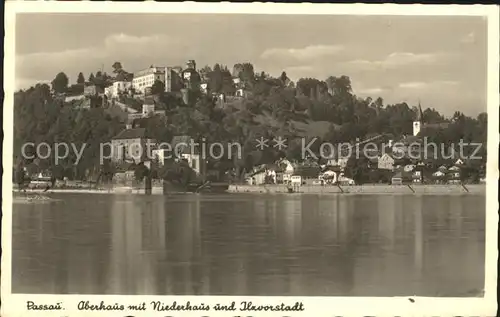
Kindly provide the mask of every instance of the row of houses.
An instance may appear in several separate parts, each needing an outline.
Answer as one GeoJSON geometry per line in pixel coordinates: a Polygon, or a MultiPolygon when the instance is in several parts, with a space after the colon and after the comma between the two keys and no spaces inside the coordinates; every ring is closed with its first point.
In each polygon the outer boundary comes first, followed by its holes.
{"type": "MultiPolygon", "coordinates": [[[[437,183],[460,184],[462,181],[462,171],[463,161],[459,159],[453,165],[448,167],[444,165],[440,166],[436,171],[432,173],[429,182],[433,183],[437,183]]],[[[423,170],[422,170],[421,166],[407,165],[402,168],[399,168],[394,174],[391,179],[391,184],[405,184],[409,183],[418,184],[422,183],[424,180],[423,170]]]]}
{"type": "MultiPolygon", "coordinates": [[[[354,180],[344,176],[345,168],[337,161],[329,161],[327,164],[321,165],[309,162],[305,163],[292,163],[286,159],[282,159],[273,164],[265,164],[257,166],[246,175],[246,182],[251,185],[276,184],[290,184],[293,177],[300,177],[300,183],[310,185],[333,185],[337,184],[354,185],[354,180]]],[[[419,184],[424,182],[424,163],[418,164],[409,164],[400,166],[396,166],[394,170],[390,169],[385,170],[387,177],[383,179],[376,180],[375,182],[383,182],[397,185],[410,183],[415,184],[419,184]]],[[[443,165],[436,169],[425,182],[454,184],[461,183],[462,175],[462,170],[464,167],[464,160],[458,159],[450,166],[443,165]]],[[[373,172],[376,168],[365,170],[368,173],[373,172]]]]}
{"type": "Polygon", "coordinates": [[[286,159],[281,159],[272,164],[263,164],[255,167],[245,177],[246,182],[250,185],[275,184],[283,184],[290,185],[296,183],[302,185],[325,184],[345,183],[349,185],[355,185],[353,180],[343,176],[343,168],[324,165],[320,165],[314,162],[309,161],[301,163],[293,163],[286,159]]]}

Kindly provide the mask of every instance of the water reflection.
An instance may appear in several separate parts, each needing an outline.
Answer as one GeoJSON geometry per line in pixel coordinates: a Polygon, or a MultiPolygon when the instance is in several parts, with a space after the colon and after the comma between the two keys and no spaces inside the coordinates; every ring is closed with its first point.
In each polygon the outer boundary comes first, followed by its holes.
{"type": "Polygon", "coordinates": [[[243,196],[233,195],[211,196],[194,195],[178,196],[152,196],[62,195],[63,201],[50,204],[14,204],[13,223],[13,293],[119,294],[236,295],[384,296],[407,295],[438,296],[470,296],[484,285],[484,196],[465,195],[461,196],[347,196],[243,196]]]}

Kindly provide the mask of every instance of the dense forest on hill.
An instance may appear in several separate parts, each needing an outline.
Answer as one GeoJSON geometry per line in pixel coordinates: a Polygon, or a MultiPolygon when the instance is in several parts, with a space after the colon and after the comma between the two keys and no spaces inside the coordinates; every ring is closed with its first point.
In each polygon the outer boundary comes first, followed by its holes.
{"type": "MultiPolygon", "coordinates": [[[[234,65],[247,93],[244,98],[230,98],[222,105],[211,97],[211,93],[232,95],[235,90],[228,67],[217,65],[200,69],[207,75],[210,94],[204,95],[195,89],[191,91],[189,104],[184,104],[179,96],[154,90],[158,110],[166,110],[167,118],[155,117],[144,119],[141,123],[158,142],[169,142],[174,135],[186,135],[208,142],[239,142],[243,148],[243,157],[239,159],[225,159],[209,162],[212,169],[227,170],[234,167],[239,170],[248,169],[255,165],[273,162],[279,157],[285,156],[292,161],[300,160],[302,138],[319,138],[312,149],[317,151],[321,141],[329,142],[334,144],[366,139],[379,134],[391,135],[395,139],[412,134],[412,123],[418,111],[416,105],[411,106],[405,103],[387,104],[380,98],[360,98],[353,93],[350,79],[346,76],[331,76],[325,80],[302,78],[295,83],[291,82],[284,73],[276,79],[265,73],[255,74],[251,63],[234,65]],[[261,137],[270,139],[281,137],[287,139],[287,148],[281,152],[272,146],[260,151],[255,148],[255,140],[261,137]]],[[[53,158],[35,159],[38,165],[52,169],[57,176],[68,175],[81,179],[92,169],[99,168],[99,144],[108,141],[126,127],[125,123],[112,116],[102,107],[83,109],[66,102],[59,95],[81,93],[86,78],[80,73],[76,84],[69,86],[68,77],[63,73],[58,73],[52,83],[52,89],[46,84],[39,84],[26,90],[16,91],[14,101],[14,162],[26,164],[21,156],[21,146],[27,142],[52,144],[62,142],[87,145],[82,160],[75,166],[73,152],[56,167],[53,158]]],[[[487,116],[484,112],[474,119],[456,111],[451,118],[446,118],[432,107],[423,110],[424,122],[429,123],[449,122],[448,127],[441,129],[424,129],[421,134],[436,143],[457,144],[461,140],[486,144],[487,116]]],[[[100,72],[89,77],[88,81],[104,87],[112,82],[114,76],[131,77],[115,62],[113,76],[100,72]]],[[[485,145],[482,153],[485,159],[485,145]]]]}

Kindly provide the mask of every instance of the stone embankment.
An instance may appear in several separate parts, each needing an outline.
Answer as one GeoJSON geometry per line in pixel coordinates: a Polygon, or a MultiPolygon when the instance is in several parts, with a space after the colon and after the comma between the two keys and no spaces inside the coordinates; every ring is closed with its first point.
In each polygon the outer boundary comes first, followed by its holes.
{"type": "MultiPolygon", "coordinates": [[[[443,194],[466,193],[482,194],[486,192],[486,186],[483,184],[459,185],[396,185],[380,185],[371,184],[367,185],[347,186],[339,186],[329,185],[325,186],[317,185],[302,185],[294,192],[308,194],[370,194],[443,194]]],[[[285,185],[230,185],[228,191],[232,193],[288,193],[290,189],[285,185]]]]}

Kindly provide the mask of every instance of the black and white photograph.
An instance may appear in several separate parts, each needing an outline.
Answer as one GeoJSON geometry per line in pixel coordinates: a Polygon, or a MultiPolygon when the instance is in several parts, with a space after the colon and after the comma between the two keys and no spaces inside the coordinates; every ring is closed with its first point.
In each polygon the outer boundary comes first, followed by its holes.
{"type": "Polygon", "coordinates": [[[6,33],[3,168],[2,316],[69,316],[73,315],[140,316],[235,316],[268,314],[298,316],[337,314],[329,300],[359,300],[350,308],[371,310],[361,300],[391,300],[404,304],[403,316],[424,311],[442,316],[462,313],[463,306],[472,315],[494,315],[496,308],[498,193],[499,27],[497,6],[455,7],[423,5],[412,15],[412,6],[356,5],[244,4],[196,4],[106,3],[49,3],[7,4],[6,33]],[[461,300],[471,305],[453,306],[461,300]]]}

